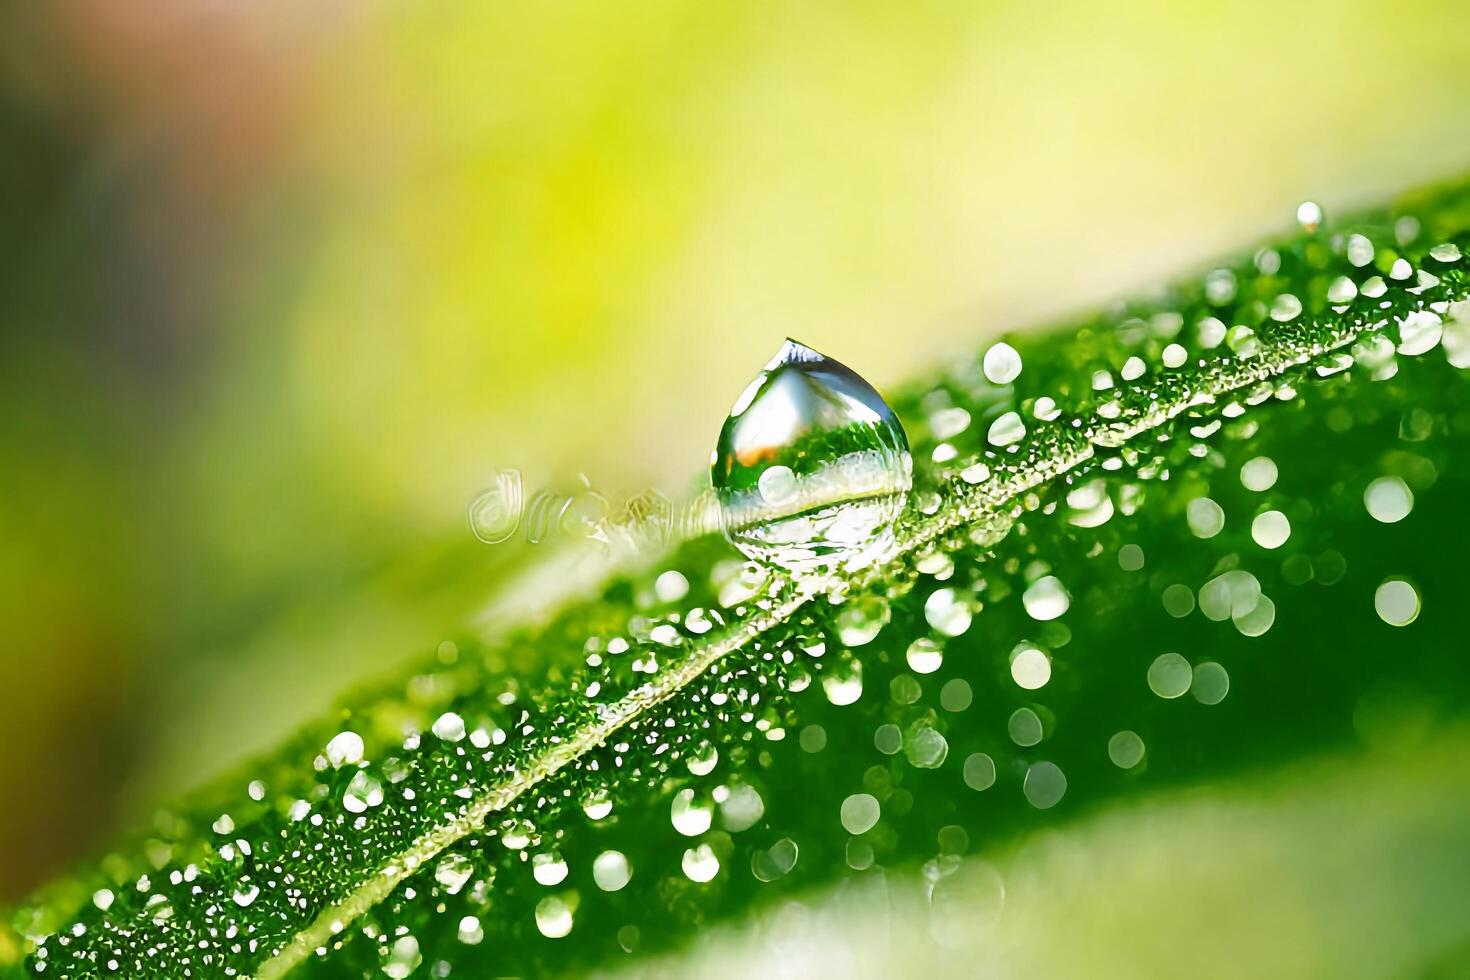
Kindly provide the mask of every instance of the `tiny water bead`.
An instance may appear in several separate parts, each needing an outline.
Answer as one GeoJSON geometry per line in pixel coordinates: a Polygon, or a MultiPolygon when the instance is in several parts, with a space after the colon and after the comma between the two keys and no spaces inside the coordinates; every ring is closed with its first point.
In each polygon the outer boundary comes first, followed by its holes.
{"type": "Polygon", "coordinates": [[[862,568],[885,556],[893,548],[892,530],[913,480],[907,436],[893,411],[867,382],[846,366],[789,339],[735,403],[723,427],[712,459],[711,480],[720,503],[723,527],[729,540],[750,558],[795,572],[862,568]]]}
{"type": "MultiPolygon", "coordinates": [[[[1301,703],[1439,656],[1446,617],[1420,616],[1406,633],[1393,629],[1419,609],[1418,591],[1396,573],[1441,576],[1444,559],[1404,548],[1403,533],[1445,526],[1444,489],[1464,499],[1451,436],[1470,425],[1433,398],[1463,395],[1442,356],[1410,364],[1397,353],[1404,310],[1467,292],[1464,270],[1435,267],[1449,285],[1438,293],[1415,294],[1423,249],[1402,250],[1415,267],[1407,280],[1388,277],[1400,256],[1391,231],[1380,240],[1378,302],[1354,299],[1353,314],[1323,309],[1323,290],[1346,269],[1345,233],[1329,232],[1302,249],[1282,244],[1174,294],[1109,311],[1082,346],[1019,340],[1030,382],[1013,392],[971,354],[894,403],[914,429],[917,497],[898,540],[914,549],[873,574],[826,579],[794,609],[781,597],[791,582],[707,539],[690,540],[546,625],[518,630],[509,641],[447,643],[390,693],[319,720],[298,757],[257,772],[259,785],[186,814],[210,863],[191,864],[193,841],[161,829],[125,870],[81,881],[78,918],[25,926],[52,976],[89,975],[276,976],[293,963],[352,976],[407,969],[416,977],[595,973],[617,949],[660,955],[691,926],[738,926],[754,889],[782,910],[851,876],[924,875],[933,905],[1011,834],[1049,823],[1037,810],[1070,802],[1091,812],[1115,799],[1232,771],[1240,759],[1293,759],[1321,711],[1261,712],[1287,693],[1301,703]],[[1418,497],[1415,520],[1386,534],[1363,495],[1371,479],[1397,474],[1418,497]],[[1218,501],[1227,524],[1204,543],[1186,525],[1186,504],[1205,493],[1218,501]],[[987,447],[989,423],[1014,410],[1029,429],[1016,447],[987,447]],[[1160,689],[1143,682],[1151,659],[1168,648],[1187,651],[1160,689]],[[1405,375],[1392,382],[1355,345],[1382,359],[1385,342],[1405,375]],[[1277,296],[1298,296],[1305,309],[1288,321],[1271,320],[1277,296]],[[1262,550],[1280,534],[1268,512],[1292,516],[1279,551],[1262,550]],[[324,913],[345,896],[361,911],[324,913]],[[1355,643],[1365,624],[1383,641],[1355,643]]],[[[795,467],[752,482],[776,499],[794,491],[795,467]]],[[[1448,353],[1456,314],[1439,310],[1448,353]]],[[[1408,331],[1421,345],[1427,321],[1408,331]]]]}
{"type": "Polygon", "coordinates": [[[1401,477],[1394,476],[1377,478],[1369,484],[1364,493],[1364,503],[1369,514],[1376,520],[1382,523],[1397,523],[1407,517],[1412,511],[1414,502],[1412,491],[1401,477]]]}
{"type": "Polygon", "coordinates": [[[1107,748],[1110,761],[1119,768],[1127,770],[1135,768],[1143,760],[1145,753],[1145,746],[1141,737],[1133,730],[1124,730],[1116,733],[1109,740],[1107,748]]]}
{"type": "Polygon", "coordinates": [[[1411,583],[1401,578],[1390,578],[1379,585],[1375,593],[1374,602],[1375,610],[1382,621],[1392,626],[1403,627],[1412,624],[1417,618],[1420,612],[1420,600],[1419,593],[1411,583]]]}
{"type": "Polygon", "coordinates": [[[1189,690],[1193,677],[1193,671],[1187,660],[1180,653],[1164,653],[1156,658],[1148,669],[1147,679],[1150,689],[1161,698],[1170,699],[1179,698],[1189,690]]]}

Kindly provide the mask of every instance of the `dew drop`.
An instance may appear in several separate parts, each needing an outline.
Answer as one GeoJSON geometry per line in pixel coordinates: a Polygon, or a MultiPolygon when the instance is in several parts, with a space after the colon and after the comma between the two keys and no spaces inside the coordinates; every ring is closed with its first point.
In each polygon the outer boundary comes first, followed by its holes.
{"type": "Polygon", "coordinates": [[[852,704],[860,698],[863,688],[861,661],[849,660],[834,662],[822,675],[823,690],[831,704],[839,706],[852,704]]]}
{"type": "Polygon", "coordinates": [[[450,853],[441,858],[434,867],[434,880],[450,895],[459,894],[472,875],[473,867],[469,858],[462,854],[450,853]]]}
{"type": "Polygon", "coordinates": [[[1194,667],[1192,684],[1190,689],[1196,700],[1205,705],[1216,705],[1223,701],[1229,690],[1230,682],[1228,674],[1223,666],[1215,662],[1205,662],[1194,667]]]}
{"type": "Polygon", "coordinates": [[[1187,660],[1178,653],[1165,653],[1156,658],[1148,669],[1148,684],[1153,693],[1162,698],[1169,699],[1179,698],[1189,690],[1193,677],[1193,671],[1187,660]]]}
{"type": "Polygon", "coordinates": [[[891,551],[893,527],[911,484],[912,465],[906,435],[893,411],[867,382],[844,365],[789,339],[735,404],[723,427],[713,459],[711,479],[721,505],[722,523],[728,539],[750,558],[797,572],[865,567],[891,551]]]}
{"type": "Polygon", "coordinates": [[[987,380],[996,385],[1008,385],[1018,377],[1022,369],[1022,361],[1018,352],[1007,343],[1000,342],[988,349],[983,358],[982,367],[987,380]]]}
{"type": "Polygon", "coordinates": [[[1374,600],[1375,610],[1382,621],[1392,626],[1401,627],[1409,625],[1417,619],[1420,611],[1420,597],[1413,585],[1404,579],[1392,578],[1382,583],[1376,590],[1374,600]]]}
{"type": "Polygon", "coordinates": [[[855,836],[865,833],[876,825],[881,813],[881,807],[876,797],[866,793],[860,793],[846,797],[840,807],[840,822],[847,832],[855,836]]]}
{"type": "Polygon", "coordinates": [[[402,980],[412,975],[423,962],[418,941],[411,935],[404,935],[395,940],[388,957],[382,968],[383,973],[394,980],[402,980]]]}
{"type": "Polygon", "coordinates": [[[1251,531],[1253,540],[1264,549],[1275,549],[1281,547],[1289,538],[1291,530],[1289,521],[1285,514],[1278,510],[1271,510],[1258,515],[1253,521],[1251,531]]]}
{"type": "Polygon", "coordinates": [[[993,446],[1002,447],[1014,444],[1020,441],[1026,434],[1025,425],[1019,414],[1013,411],[1009,411],[996,418],[991,424],[987,432],[987,441],[993,446]]]}
{"type": "Polygon", "coordinates": [[[938,769],[946,759],[949,747],[946,739],[941,733],[930,727],[924,726],[917,729],[909,738],[905,739],[903,748],[905,756],[909,763],[916,768],[927,769],[938,769]]]}
{"type": "Polygon", "coordinates": [[[593,880],[602,891],[615,892],[625,887],[631,878],[632,871],[628,859],[621,851],[608,850],[599,854],[593,861],[593,880]]]}
{"type": "Polygon", "coordinates": [[[345,765],[355,765],[363,759],[364,745],[362,738],[356,733],[351,731],[344,731],[333,737],[325,746],[325,755],[328,762],[333,768],[339,768],[345,765]]]}
{"type": "Polygon", "coordinates": [[[432,725],[431,729],[434,735],[443,741],[452,742],[457,742],[463,739],[466,733],[465,724],[461,716],[453,712],[445,712],[432,725]]]}
{"type": "Polygon", "coordinates": [[[1030,766],[1024,779],[1023,791],[1028,802],[1037,809],[1048,809],[1056,805],[1064,796],[1067,786],[1067,781],[1064,773],[1056,764],[1046,761],[1041,761],[1030,766]]]}
{"type": "Polygon", "coordinates": [[[1223,510],[1218,503],[1207,497],[1199,497],[1190,501],[1186,508],[1186,518],[1191,531],[1199,538],[1210,538],[1220,533],[1224,526],[1225,516],[1223,510]]]}
{"type": "Polygon", "coordinates": [[[535,919],[538,930],[548,938],[563,938],[571,932],[574,922],[573,910],[566,900],[558,896],[544,898],[535,906],[535,919]]]}
{"type": "Polygon", "coordinates": [[[946,636],[959,636],[970,627],[973,616],[969,607],[954,589],[944,588],[935,591],[927,599],[924,606],[925,619],[932,628],[946,636]]]}
{"type": "Polygon", "coordinates": [[[484,940],[484,931],[479,919],[473,915],[467,915],[461,919],[458,926],[457,935],[459,941],[467,945],[478,945],[484,940]]]}
{"type": "Polygon", "coordinates": [[[974,791],[983,791],[991,787],[996,782],[996,768],[993,759],[985,753],[974,753],[966,758],[963,768],[963,778],[966,785],[974,791]]]}
{"type": "Polygon", "coordinates": [[[1056,619],[1064,614],[1070,606],[1070,596],[1060,580],[1053,576],[1044,576],[1033,583],[1024,591],[1022,598],[1023,604],[1029,616],[1039,621],[1048,621],[1056,619]]]}
{"type": "Polygon", "coordinates": [[[552,852],[534,855],[532,859],[532,870],[534,879],[543,886],[551,887],[561,883],[568,876],[568,866],[558,853],[552,852]]]}
{"type": "Polygon", "coordinates": [[[720,866],[719,859],[709,844],[701,844],[685,851],[681,861],[681,867],[686,877],[697,883],[705,883],[711,881],[718,874],[720,866]]]}
{"type": "Polygon", "coordinates": [[[1045,651],[1031,643],[1023,642],[1012,651],[1010,665],[1011,675],[1017,685],[1026,690],[1036,690],[1046,685],[1051,676],[1051,662],[1045,651]]]}
{"type": "Polygon", "coordinates": [[[1270,489],[1276,483],[1278,476],[1278,467],[1271,458],[1262,456],[1253,458],[1243,465],[1240,472],[1241,482],[1245,488],[1254,492],[1263,492],[1270,489]]]}
{"type": "Polygon", "coordinates": [[[1405,481],[1396,476],[1377,478],[1369,484],[1364,493],[1365,506],[1371,516],[1379,522],[1388,524],[1400,522],[1409,515],[1413,508],[1414,502],[1413,494],[1405,481]]]}
{"type": "Polygon", "coordinates": [[[707,800],[697,800],[694,789],[686,788],[676,793],[671,805],[671,822],[676,831],[685,836],[696,837],[708,831],[712,823],[713,805],[707,800]]]}
{"type": "Polygon", "coordinates": [[[1029,747],[1038,744],[1044,738],[1044,727],[1040,718],[1034,710],[1028,707],[1022,707],[1013,712],[1007,722],[1008,735],[1018,746],[1029,747]]]}
{"type": "Polygon", "coordinates": [[[1145,746],[1143,740],[1136,732],[1129,730],[1122,730],[1113,735],[1108,742],[1108,753],[1110,761],[1120,769],[1133,769],[1142,761],[1145,754],[1145,746]]]}
{"type": "Polygon", "coordinates": [[[906,651],[906,659],[910,669],[919,674],[929,674],[938,670],[943,663],[943,654],[942,649],[937,642],[926,637],[921,637],[910,644],[906,651]]]}

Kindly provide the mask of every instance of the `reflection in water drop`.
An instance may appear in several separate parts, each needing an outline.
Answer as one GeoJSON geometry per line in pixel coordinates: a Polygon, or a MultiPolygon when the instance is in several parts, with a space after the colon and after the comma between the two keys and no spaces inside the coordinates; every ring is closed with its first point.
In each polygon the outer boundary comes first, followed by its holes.
{"type": "Polygon", "coordinates": [[[906,435],[896,416],[875,390],[849,368],[789,339],[738,399],[722,429],[712,463],[711,480],[720,501],[725,534],[746,556],[794,571],[860,568],[884,557],[892,548],[892,530],[911,484],[912,467],[906,435]]]}

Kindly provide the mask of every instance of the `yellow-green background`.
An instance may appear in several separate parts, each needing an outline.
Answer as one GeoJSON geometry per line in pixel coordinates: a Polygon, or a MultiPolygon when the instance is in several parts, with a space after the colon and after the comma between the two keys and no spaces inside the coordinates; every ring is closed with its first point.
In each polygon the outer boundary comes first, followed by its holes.
{"type": "Polygon", "coordinates": [[[730,401],[785,335],[794,335],[888,386],[985,337],[1098,301],[1285,225],[1305,197],[1340,209],[1470,164],[1470,21],[1458,2],[1144,3],[251,3],[67,1],[0,5],[0,785],[0,898],[10,897],[229,761],[268,744],[342,688],[474,621],[535,548],[478,545],[464,527],[464,505],[502,467],[519,467],[529,490],[570,487],[580,472],[614,500],[653,486],[676,498],[691,489],[730,401]]]}

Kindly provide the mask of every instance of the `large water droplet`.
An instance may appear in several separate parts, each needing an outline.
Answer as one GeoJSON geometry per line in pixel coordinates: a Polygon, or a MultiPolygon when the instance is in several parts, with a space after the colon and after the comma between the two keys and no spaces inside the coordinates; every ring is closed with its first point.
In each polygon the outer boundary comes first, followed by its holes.
{"type": "Polygon", "coordinates": [[[712,464],[712,482],[720,501],[725,534],[746,556],[797,572],[861,567],[880,559],[891,549],[893,528],[911,484],[912,466],[905,432],[891,409],[867,382],[843,365],[789,339],[736,402],[722,430],[712,464]]]}

